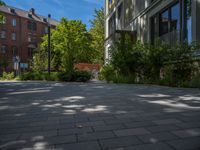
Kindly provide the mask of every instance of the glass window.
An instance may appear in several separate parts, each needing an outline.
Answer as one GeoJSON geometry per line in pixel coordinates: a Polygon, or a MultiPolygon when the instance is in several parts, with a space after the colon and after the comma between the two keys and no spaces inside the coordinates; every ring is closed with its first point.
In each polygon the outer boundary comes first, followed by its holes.
{"type": "Polygon", "coordinates": [[[28,36],[28,42],[29,42],[33,41],[31,40],[31,36],[28,36]]]}
{"type": "Polygon", "coordinates": [[[15,27],[16,25],[16,19],[12,19],[12,26],[15,27]]]}
{"type": "Polygon", "coordinates": [[[36,31],[37,29],[37,24],[35,22],[29,21],[27,23],[27,28],[30,30],[36,31]]]}
{"type": "Polygon", "coordinates": [[[17,56],[18,54],[18,50],[16,46],[13,46],[12,48],[12,52],[13,56],[17,56]]]}
{"type": "Polygon", "coordinates": [[[186,15],[186,37],[189,44],[191,44],[192,40],[192,15],[191,17],[192,13],[192,9],[191,8],[192,4],[192,0],[185,0],[186,5],[185,3],[185,5],[186,9],[185,7],[186,11],[184,12],[186,12],[185,17],[186,15]]]}
{"type": "Polygon", "coordinates": [[[44,30],[47,35],[48,31],[48,29],[47,25],[44,29],[44,30]]]}
{"type": "Polygon", "coordinates": [[[169,19],[170,21],[169,14],[169,10],[167,10],[163,12],[160,16],[160,35],[161,35],[165,34],[169,32],[169,19]]]}
{"type": "Polygon", "coordinates": [[[172,7],[171,10],[171,30],[174,31],[179,31],[180,29],[180,3],[178,3],[172,7]]]}
{"type": "Polygon", "coordinates": [[[34,48],[28,48],[28,56],[31,57],[33,56],[34,48]]]}
{"type": "Polygon", "coordinates": [[[0,37],[1,39],[5,39],[6,37],[6,31],[4,30],[3,29],[0,33],[0,37]]]}
{"type": "Polygon", "coordinates": [[[14,31],[12,34],[12,40],[16,40],[16,33],[14,31]]]}
{"type": "Polygon", "coordinates": [[[7,45],[2,45],[0,50],[2,51],[0,52],[4,54],[7,53],[7,45]]]}
{"type": "Polygon", "coordinates": [[[37,25],[34,21],[32,24],[33,27],[32,28],[35,32],[37,29],[37,25]]]}

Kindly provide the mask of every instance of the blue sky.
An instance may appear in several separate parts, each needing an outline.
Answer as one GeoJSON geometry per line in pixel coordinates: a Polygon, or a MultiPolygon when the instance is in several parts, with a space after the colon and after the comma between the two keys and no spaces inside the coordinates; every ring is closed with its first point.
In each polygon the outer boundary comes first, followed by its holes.
{"type": "Polygon", "coordinates": [[[104,6],[104,0],[3,0],[7,5],[12,6],[23,9],[28,10],[31,8],[35,8],[36,12],[37,13],[41,15],[46,16],[50,13],[53,19],[59,20],[63,17],[70,19],[82,20],[85,25],[86,23],[88,30],[90,26],[89,20],[93,18],[93,13],[95,8],[98,9],[104,6]]]}

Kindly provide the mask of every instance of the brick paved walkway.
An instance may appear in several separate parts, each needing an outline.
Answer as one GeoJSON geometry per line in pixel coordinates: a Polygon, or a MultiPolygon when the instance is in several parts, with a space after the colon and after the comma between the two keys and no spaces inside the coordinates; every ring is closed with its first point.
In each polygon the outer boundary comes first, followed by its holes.
{"type": "Polygon", "coordinates": [[[0,149],[3,150],[11,149],[16,150],[44,150],[48,149],[57,150],[174,150],[172,149],[183,150],[185,149],[194,150],[200,149],[200,90],[196,89],[189,89],[171,88],[154,86],[132,85],[122,85],[94,83],[81,84],[75,83],[32,82],[4,83],[0,83],[0,149]]]}

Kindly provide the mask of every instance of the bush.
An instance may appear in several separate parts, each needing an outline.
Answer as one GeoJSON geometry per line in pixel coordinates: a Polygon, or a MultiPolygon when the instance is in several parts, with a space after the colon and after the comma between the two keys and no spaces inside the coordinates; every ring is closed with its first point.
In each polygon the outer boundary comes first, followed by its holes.
{"type": "Polygon", "coordinates": [[[50,77],[49,75],[46,71],[45,73],[39,72],[29,72],[25,73],[18,77],[19,80],[39,80],[56,81],[64,81],[68,82],[72,81],[73,83],[73,81],[78,82],[85,82],[89,80],[90,80],[91,76],[91,74],[85,71],[76,71],[72,73],[67,73],[51,72],[50,77]]]}
{"type": "Polygon", "coordinates": [[[92,76],[89,72],[85,71],[75,71],[73,74],[72,79],[73,81],[80,82],[86,82],[90,80],[92,76]]]}
{"type": "Polygon", "coordinates": [[[4,80],[13,80],[15,77],[14,72],[10,72],[10,73],[3,72],[3,75],[1,79],[4,80]]]}
{"type": "Polygon", "coordinates": [[[200,74],[199,74],[195,76],[194,76],[189,83],[189,87],[194,88],[200,88],[200,74]]]}
{"type": "Polygon", "coordinates": [[[102,80],[106,80],[108,82],[112,81],[113,77],[114,75],[115,77],[115,72],[114,68],[110,65],[106,65],[102,67],[100,71],[100,79],[102,80]]]}
{"type": "Polygon", "coordinates": [[[135,76],[130,76],[132,75],[127,76],[121,75],[115,75],[114,77],[113,75],[112,81],[115,83],[122,83],[131,84],[135,83],[135,76]]]}

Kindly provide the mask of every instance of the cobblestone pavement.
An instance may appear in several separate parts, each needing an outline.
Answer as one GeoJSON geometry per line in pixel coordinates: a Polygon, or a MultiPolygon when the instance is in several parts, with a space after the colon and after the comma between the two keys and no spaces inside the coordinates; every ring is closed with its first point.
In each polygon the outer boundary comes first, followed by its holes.
{"type": "Polygon", "coordinates": [[[168,88],[168,87],[136,85],[120,85],[100,83],[66,83],[44,82],[0,82],[0,149],[3,150],[11,149],[16,150],[70,150],[174,150],[172,149],[182,150],[187,149],[192,150],[196,150],[200,149],[200,90],[196,89],[168,88]]]}

